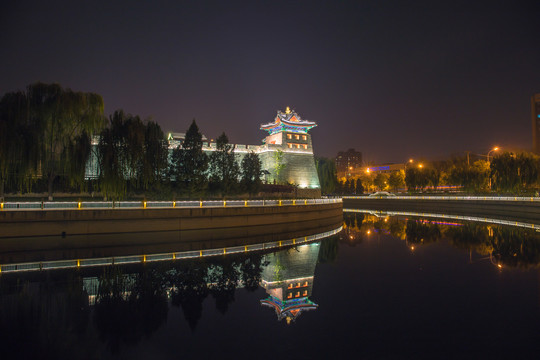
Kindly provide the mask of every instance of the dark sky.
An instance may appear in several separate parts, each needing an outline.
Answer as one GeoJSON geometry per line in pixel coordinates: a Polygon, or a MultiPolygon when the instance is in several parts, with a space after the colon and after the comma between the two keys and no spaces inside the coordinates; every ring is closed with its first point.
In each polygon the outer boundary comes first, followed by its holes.
{"type": "Polygon", "coordinates": [[[410,158],[440,158],[468,150],[485,154],[493,145],[530,149],[532,140],[530,120],[530,95],[540,92],[540,2],[408,1],[205,1],[3,1],[0,10],[0,94],[20,89],[33,82],[57,82],[72,89],[99,93],[104,97],[107,115],[120,108],[130,113],[153,118],[166,131],[185,131],[194,117],[205,135],[214,138],[224,130],[232,143],[259,144],[265,133],[258,128],[260,124],[272,121],[277,110],[290,106],[304,118],[319,123],[312,133],[316,155],[333,157],[338,151],[353,147],[363,152],[365,159],[377,162],[398,162],[410,158]]]}

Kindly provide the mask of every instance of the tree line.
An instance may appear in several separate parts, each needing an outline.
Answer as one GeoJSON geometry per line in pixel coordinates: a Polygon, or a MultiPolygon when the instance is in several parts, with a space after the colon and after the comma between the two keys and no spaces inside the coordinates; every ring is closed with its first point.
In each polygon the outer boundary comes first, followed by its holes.
{"type": "Polygon", "coordinates": [[[176,195],[182,197],[225,196],[238,193],[256,194],[260,190],[262,169],[258,155],[252,152],[244,156],[240,165],[236,160],[233,148],[224,132],[217,140],[216,149],[208,156],[203,150],[202,136],[194,119],[187,132],[184,142],[170,153],[167,140],[159,124],[151,120],[117,110],[107,118],[104,114],[104,104],[101,96],[94,93],[76,92],[56,84],[36,83],[28,86],[25,90],[7,93],[0,99],[0,200],[4,197],[5,190],[13,192],[47,192],[50,201],[55,191],[70,192],[101,192],[104,197],[110,199],[121,199],[134,194],[150,194],[169,198],[176,195]],[[87,180],[87,166],[90,159],[96,159],[97,179],[87,180]],[[92,145],[93,140],[98,142],[97,146],[92,145]]]}
{"type": "Polygon", "coordinates": [[[353,195],[378,191],[406,191],[410,192],[437,191],[451,187],[455,190],[471,193],[522,193],[537,194],[540,187],[540,157],[532,153],[524,152],[504,152],[493,157],[490,161],[479,159],[471,163],[466,156],[454,157],[446,160],[408,164],[405,169],[388,173],[378,172],[365,172],[356,177],[338,179],[333,160],[321,158],[316,161],[323,194],[353,195]]]}

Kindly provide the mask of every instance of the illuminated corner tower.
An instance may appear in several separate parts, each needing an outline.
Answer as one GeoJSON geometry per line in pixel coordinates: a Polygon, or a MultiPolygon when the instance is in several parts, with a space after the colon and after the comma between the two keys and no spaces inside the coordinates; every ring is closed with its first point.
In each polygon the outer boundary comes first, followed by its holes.
{"type": "Polygon", "coordinates": [[[261,130],[267,131],[268,135],[263,141],[265,145],[261,149],[259,154],[263,165],[263,169],[269,172],[268,180],[272,182],[281,183],[288,183],[297,185],[301,188],[320,189],[320,185],[314,161],[312,141],[308,131],[317,125],[315,122],[303,120],[295,111],[287,107],[284,113],[278,110],[274,122],[261,125],[261,130]]]}
{"type": "Polygon", "coordinates": [[[317,309],[318,305],[312,302],[309,298],[312,293],[314,274],[319,252],[320,242],[307,244],[268,255],[269,264],[263,271],[261,285],[266,291],[269,296],[266,299],[260,300],[262,305],[274,308],[279,320],[286,319],[287,323],[295,321],[302,312],[317,309]]]}
{"type": "Polygon", "coordinates": [[[532,124],[533,146],[533,152],[540,155],[540,94],[536,94],[531,97],[531,110],[532,124]]]}

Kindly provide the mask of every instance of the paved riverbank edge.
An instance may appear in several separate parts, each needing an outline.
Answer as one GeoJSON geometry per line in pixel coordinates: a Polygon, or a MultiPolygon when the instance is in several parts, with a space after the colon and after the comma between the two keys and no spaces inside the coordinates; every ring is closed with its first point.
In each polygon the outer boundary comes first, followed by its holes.
{"type": "Polygon", "coordinates": [[[540,222],[540,202],[527,200],[484,200],[481,198],[456,200],[452,199],[438,200],[440,199],[417,199],[373,198],[365,197],[349,198],[343,197],[343,207],[346,209],[366,209],[384,211],[407,211],[475,216],[482,217],[490,217],[496,219],[501,219],[521,221],[525,221],[536,223],[540,222]]]}
{"type": "MultiPolygon", "coordinates": [[[[319,221],[327,223],[329,219],[339,219],[342,215],[342,202],[337,202],[323,204],[240,207],[178,208],[124,209],[101,209],[4,211],[0,212],[0,238],[7,238],[41,236],[60,236],[102,234],[147,233],[169,231],[189,231],[200,230],[207,233],[213,230],[220,231],[227,229],[268,226],[267,232],[272,234],[274,226],[286,224],[289,231],[302,230],[308,224],[319,221]]],[[[218,232],[214,237],[219,238],[218,232]]]]}

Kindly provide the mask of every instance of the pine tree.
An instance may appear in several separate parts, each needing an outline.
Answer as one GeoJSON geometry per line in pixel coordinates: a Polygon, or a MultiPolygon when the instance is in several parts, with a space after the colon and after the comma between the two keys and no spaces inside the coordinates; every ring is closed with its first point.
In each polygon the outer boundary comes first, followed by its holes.
{"type": "Polygon", "coordinates": [[[171,173],[175,179],[177,186],[182,188],[187,192],[189,197],[203,193],[208,185],[207,173],[209,160],[207,155],[202,150],[203,145],[202,136],[194,119],[187,132],[183,144],[174,150],[172,158],[171,173]]]}
{"type": "Polygon", "coordinates": [[[223,198],[226,194],[230,194],[237,190],[239,174],[240,173],[238,164],[237,164],[233,150],[233,145],[229,144],[227,136],[223,133],[216,141],[217,149],[210,155],[210,180],[216,190],[220,192],[220,193],[223,198]]]}
{"type": "Polygon", "coordinates": [[[243,189],[249,193],[250,195],[255,194],[259,191],[262,183],[260,177],[262,173],[262,165],[258,155],[253,152],[249,152],[242,160],[241,167],[242,175],[242,179],[241,181],[243,189]]]}

